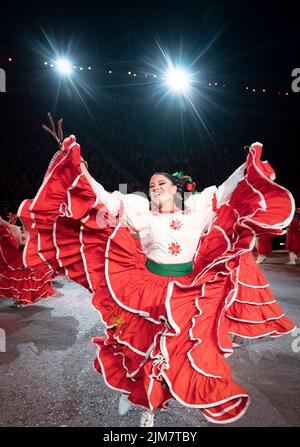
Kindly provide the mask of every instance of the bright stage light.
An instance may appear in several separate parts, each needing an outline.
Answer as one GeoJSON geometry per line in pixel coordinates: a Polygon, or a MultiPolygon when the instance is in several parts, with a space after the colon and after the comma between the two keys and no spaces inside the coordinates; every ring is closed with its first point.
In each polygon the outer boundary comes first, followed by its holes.
{"type": "Polygon", "coordinates": [[[66,59],[60,59],[56,61],[56,68],[60,73],[64,75],[68,75],[71,73],[72,69],[71,63],[66,59]]]}
{"type": "Polygon", "coordinates": [[[189,87],[189,75],[184,71],[180,69],[171,69],[166,75],[167,84],[169,85],[172,90],[183,93],[187,91],[189,87]]]}

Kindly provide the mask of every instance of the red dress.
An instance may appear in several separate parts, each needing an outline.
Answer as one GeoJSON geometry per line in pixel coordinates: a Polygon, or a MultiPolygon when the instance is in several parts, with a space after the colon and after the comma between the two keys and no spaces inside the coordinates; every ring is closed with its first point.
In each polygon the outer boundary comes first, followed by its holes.
{"type": "Polygon", "coordinates": [[[272,245],[270,236],[266,235],[262,235],[258,237],[257,246],[257,251],[258,255],[264,255],[268,256],[272,254],[272,245]]]}
{"type": "Polygon", "coordinates": [[[300,223],[296,216],[295,216],[290,225],[287,232],[285,248],[290,252],[293,252],[299,256],[300,256],[300,223]]]}
{"type": "Polygon", "coordinates": [[[6,297],[12,299],[20,304],[33,304],[41,299],[54,295],[55,291],[52,287],[52,270],[42,265],[39,269],[25,268],[22,260],[23,254],[19,247],[19,244],[7,227],[0,225],[0,298],[6,297]]]}
{"type": "Polygon", "coordinates": [[[150,272],[145,265],[146,258],[138,241],[127,228],[117,223],[110,226],[99,224],[99,208],[106,221],[110,218],[108,211],[98,200],[95,193],[80,168],[80,148],[73,135],[64,141],[61,153],[57,156],[36,197],[21,204],[18,214],[30,233],[25,252],[26,261],[32,266],[40,265],[42,256],[53,268],[62,267],[70,277],[94,293],[92,302],[106,328],[106,335],[92,338],[98,349],[94,365],[109,387],[128,394],[130,402],[152,410],[160,408],[172,397],[187,407],[198,408],[208,420],[217,423],[233,422],[244,414],[250,402],[249,394],[234,380],[226,359],[233,351],[230,334],[236,334],[246,338],[254,338],[270,335],[274,337],[292,332],[296,325],[286,317],[272,294],[268,283],[251,254],[257,236],[269,229],[278,236],[289,223],[294,212],[294,203],[289,191],[270,181],[257,164],[261,154],[261,145],[256,144],[251,147],[247,160],[247,175],[238,185],[226,203],[219,208],[207,234],[201,237],[193,262],[193,272],[181,277],[163,276],[150,272]]]}

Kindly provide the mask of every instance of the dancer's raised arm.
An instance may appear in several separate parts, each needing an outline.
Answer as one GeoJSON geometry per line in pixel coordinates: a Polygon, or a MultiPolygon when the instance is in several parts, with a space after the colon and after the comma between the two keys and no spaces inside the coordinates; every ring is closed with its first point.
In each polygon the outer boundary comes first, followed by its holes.
{"type": "Polygon", "coordinates": [[[25,233],[21,228],[6,221],[0,217],[0,224],[4,226],[9,229],[9,230],[13,236],[17,241],[19,245],[24,245],[26,237],[25,233]]]}
{"type": "Polygon", "coordinates": [[[97,197],[99,205],[103,203],[113,217],[117,217],[126,226],[127,226],[133,230],[138,230],[138,228],[144,225],[145,219],[149,211],[149,203],[147,198],[136,194],[123,194],[119,191],[115,191],[111,193],[105,190],[105,188],[92,177],[88,170],[88,163],[81,157],[80,169],[82,173],[86,177],[97,197]]]}

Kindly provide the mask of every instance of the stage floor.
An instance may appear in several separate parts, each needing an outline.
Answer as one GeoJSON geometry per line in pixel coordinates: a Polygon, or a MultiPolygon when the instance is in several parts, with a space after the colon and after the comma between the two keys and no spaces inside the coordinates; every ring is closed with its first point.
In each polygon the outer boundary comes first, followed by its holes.
{"type": "MultiPolygon", "coordinates": [[[[77,284],[60,277],[53,282],[59,296],[46,299],[36,305],[13,309],[9,300],[0,300],[0,327],[6,331],[6,352],[0,352],[0,426],[60,426],[137,427],[142,409],[137,407],[122,417],[118,414],[118,393],[108,388],[101,377],[93,368],[93,360],[97,347],[89,341],[94,336],[105,333],[98,314],[91,305],[91,295],[77,284]]],[[[227,426],[244,427],[300,427],[300,340],[296,343],[296,337],[290,334],[279,338],[266,337],[258,340],[246,340],[242,346],[236,349],[228,361],[232,368],[235,380],[249,393],[252,399],[249,409],[242,418],[227,426]],[[299,353],[292,349],[293,341],[299,353]]],[[[287,253],[275,253],[261,266],[279,303],[287,315],[300,327],[300,264],[293,266],[283,264],[288,261],[287,253]]],[[[184,407],[175,401],[171,401],[169,410],[160,411],[155,418],[155,427],[218,427],[208,422],[197,410],[184,407]]]]}

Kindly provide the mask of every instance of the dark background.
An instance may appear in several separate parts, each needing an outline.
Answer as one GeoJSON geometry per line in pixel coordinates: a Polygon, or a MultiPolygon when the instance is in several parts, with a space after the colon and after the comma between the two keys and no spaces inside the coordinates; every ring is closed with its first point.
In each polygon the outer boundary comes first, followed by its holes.
{"type": "Polygon", "coordinates": [[[110,61],[117,60],[129,60],[138,61],[146,54],[155,50],[154,39],[158,39],[177,53],[181,43],[185,53],[196,55],[202,52],[210,41],[214,41],[199,63],[222,76],[226,74],[238,78],[251,80],[274,81],[278,80],[289,83],[291,70],[299,64],[299,7],[296,2],[284,1],[275,2],[254,0],[247,2],[213,0],[209,1],[196,0],[151,2],[117,1],[112,0],[93,2],[30,2],[20,5],[10,1],[2,8],[1,21],[1,45],[14,48],[23,59],[28,59],[28,52],[30,48],[38,54],[38,44],[46,46],[45,34],[60,48],[66,48],[71,42],[77,53],[91,59],[104,58],[110,61]]]}
{"type": "Polygon", "coordinates": [[[55,142],[40,128],[50,110],[56,119],[63,116],[65,135],[71,132],[77,136],[92,173],[108,190],[118,189],[119,183],[128,183],[128,191],[147,190],[148,179],[152,172],[183,170],[197,180],[198,189],[223,182],[246,158],[244,146],[260,140],[264,145],[264,156],[276,170],[278,182],[291,190],[299,207],[299,153],[300,93],[291,92],[292,70],[300,66],[299,7],[296,2],[185,1],[101,2],[46,2],[2,5],[0,24],[0,66],[6,70],[7,92],[0,94],[0,155],[0,214],[15,211],[22,200],[36,193],[52,155],[56,149],[55,142]],[[159,80],[145,74],[161,73],[165,62],[158,45],[164,48],[174,62],[189,67],[195,78],[193,100],[198,116],[188,103],[171,94],[167,95],[159,80]],[[72,78],[73,83],[60,79],[56,72],[42,63],[64,52],[85,69],[72,78]],[[137,73],[136,78],[127,75],[128,70],[137,73]]]}

